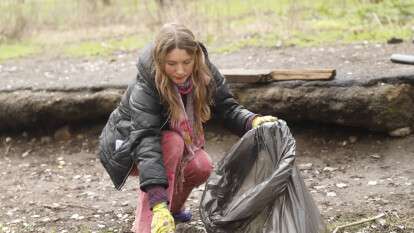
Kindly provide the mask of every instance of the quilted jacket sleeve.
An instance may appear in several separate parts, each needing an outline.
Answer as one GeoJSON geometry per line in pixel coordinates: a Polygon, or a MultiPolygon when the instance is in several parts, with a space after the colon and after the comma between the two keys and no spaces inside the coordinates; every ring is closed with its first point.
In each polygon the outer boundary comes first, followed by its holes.
{"type": "Polygon", "coordinates": [[[161,114],[162,106],[159,102],[159,97],[155,95],[153,91],[143,82],[138,82],[135,86],[131,94],[129,101],[131,112],[131,125],[130,139],[133,144],[133,159],[138,166],[140,181],[140,188],[145,191],[145,188],[150,185],[160,185],[168,188],[168,182],[163,162],[161,146],[161,124],[162,119],[161,114]]]}
{"type": "Polygon", "coordinates": [[[228,87],[223,76],[213,64],[209,62],[208,64],[213,76],[216,83],[216,90],[214,98],[214,105],[215,103],[214,112],[214,116],[224,121],[224,125],[237,134],[241,136],[249,129],[246,127],[248,122],[255,114],[251,112],[241,105],[235,100],[228,87]]]}

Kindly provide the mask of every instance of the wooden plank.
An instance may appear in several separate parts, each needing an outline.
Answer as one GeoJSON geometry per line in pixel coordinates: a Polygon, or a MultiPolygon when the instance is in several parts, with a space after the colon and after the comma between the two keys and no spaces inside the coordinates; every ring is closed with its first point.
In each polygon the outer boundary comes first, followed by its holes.
{"type": "Polygon", "coordinates": [[[241,69],[222,69],[224,70],[220,70],[220,71],[225,77],[228,82],[245,83],[271,82],[270,81],[272,80],[271,74],[271,70],[261,70],[241,69]]]}
{"type": "Polygon", "coordinates": [[[337,72],[333,69],[271,69],[273,70],[267,69],[258,70],[246,69],[224,69],[219,71],[226,77],[227,82],[238,83],[263,83],[275,81],[294,80],[330,80],[334,78],[337,72]]]}
{"type": "Polygon", "coordinates": [[[271,72],[272,80],[276,81],[285,80],[329,80],[333,79],[337,72],[333,69],[306,69],[294,70],[280,69],[278,70],[274,70],[271,72]]]}

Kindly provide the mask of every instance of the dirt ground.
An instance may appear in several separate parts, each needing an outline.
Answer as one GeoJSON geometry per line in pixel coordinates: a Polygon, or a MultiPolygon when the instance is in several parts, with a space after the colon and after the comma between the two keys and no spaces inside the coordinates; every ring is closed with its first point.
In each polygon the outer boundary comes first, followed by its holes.
{"type": "MultiPolygon", "coordinates": [[[[0,159],[1,183],[0,204],[0,232],[128,232],[133,221],[134,209],[136,205],[138,180],[131,177],[122,191],[116,191],[96,156],[97,152],[97,138],[103,125],[97,125],[92,127],[68,128],[66,134],[39,134],[25,133],[21,135],[2,136],[0,150],[3,155],[0,159]]],[[[291,127],[297,142],[297,163],[301,169],[307,185],[316,201],[325,220],[332,226],[347,221],[360,219],[384,213],[388,216],[385,223],[373,226],[368,224],[369,232],[413,232],[414,212],[414,136],[396,139],[380,134],[372,134],[359,130],[317,125],[297,125],[293,123],[291,127]]],[[[207,135],[207,150],[216,162],[223,156],[238,138],[216,126],[210,126],[207,135]]],[[[202,227],[197,211],[198,203],[204,187],[200,187],[194,191],[187,204],[195,213],[194,221],[189,226],[179,226],[183,228],[193,226],[202,227]]]]}
{"type": "MultiPolygon", "coordinates": [[[[0,133],[0,233],[15,232],[128,232],[133,222],[137,196],[138,178],[130,178],[122,191],[116,191],[97,158],[98,136],[103,126],[102,122],[96,124],[73,126],[56,131],[13,133],[0,133]]],[[[331,229],[336,226],[385,213],[385,217],[379,220],[348,228],[344,232],[414,232],[414,135],[403,138],[392,138],[384,134],[373,133],[363,130],[306,122],[298,123],[287,121],[297,142],[297,164],[301,169],[304,179],[318,206],[326,222],[331,229]]],[[[314,56],[312,51],[326,52],[332,50],[319,48],[275,50],[272,56],[269,51],[248,49],[233,54],[221,55],[213,55],[214,60],[221,63],[224,68],[240,67],[245,64],[247,68],[264,68],[263,62],[285,56],[296,57],[299,65],[304,66],[303,62],[307,60],[313,65],[330,63],[335,59],[342,62],[339,71],[348,78],[353,75],[352,68],[357,72],[363,73],[364,69],[370,74],[374,74],[376,69],[385,74],[392,73],[395,65],[385,62],[386,58],[380,58],[388,69],[381,69],[381,64],[367,62],[362,58],[384,49],[386,53],[412,51],[414,46],[410,44],[398,45],[339,46],[333,50],[345,52],[348,56],[332,58],[328,63],[325,55],[314,56]],[[359,54],[362,56],[354,56],[352,61],[352,54],[359,54]],[[243,63],[247,58],[251,63],[243,63]]],[[[238,138],[218,126],[209,125],[206,134],[207,144],[206,149],[217,163],[225,154],[238,138]]],[[[7,62],[0,67],[0,71],[3,81],[9,86],[5,89],[12,89],[12,74],[16,74],[22,81],[25,74],[37,65],[35,73],[44,74],[50,65],[46,59],[7,62]]],[[[204,187],[198,187],[192,194],[186,205],[196,214],[190,224],[180,224],[178,232],[204,232],[196,209],[204,187]]],[[[81,77],[81,71],[72,72],[69,70],[61,81],[77,85],[86,77],[91,77],[91,73],[81,77]]],[[[46,78],[33,77],[37,85],[42,86],[42,80],[55,86],[57,82],[51,83],[47,78],[57,77],[61,71],[52,68],[46,78]]],[[[86,65],[95,61],[59,59],[50,63],[72,64],[76,68],[80,64],[86,65]]],[[[104,72],[109,72],[110,68],[121,63],[120,59],[110,63],[111,67],[106,67],[104,72]]],[[[120,66],[121,74],[131,74],[130,70],[120,66]]],[[[14,82],[16,88],[24,88],[27,83],[14,82]]],[[[411,71],[413,66],[404,66],[402,73],[411,71]]],[[[104,77],[118,76],[116,69],[104,77]]],[[[97,64],[95,72],[102,72],[97,64]]],[[[134,66],[129,61],[127,66],[134,66]]],[[[129,59],[135,55],[128,54],[129,59]]]]}

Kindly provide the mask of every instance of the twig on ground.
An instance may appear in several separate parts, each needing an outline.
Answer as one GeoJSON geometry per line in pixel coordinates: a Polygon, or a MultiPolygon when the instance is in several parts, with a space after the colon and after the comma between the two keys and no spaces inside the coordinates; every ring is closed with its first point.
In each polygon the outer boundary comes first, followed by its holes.
{"type": "Polygon", "coordinates": [[[6,145],[5,156],[6,154],[7,156],[10,151],[11,146],[9,144],[7,147],[6,145]]]}
{"type": "Polygon", "coordinates": [[[352,226],[359,225],[363,223],[364,223],[376,220],[377,219],[381,218],[385,216],[385,213],[382,213],[374,217],[366,219],[361,220],[347,224],[340,226],[336,227],[334,231],[331,233],[337,233],[340,229],[344,229],[344,228],[352,226]]]}

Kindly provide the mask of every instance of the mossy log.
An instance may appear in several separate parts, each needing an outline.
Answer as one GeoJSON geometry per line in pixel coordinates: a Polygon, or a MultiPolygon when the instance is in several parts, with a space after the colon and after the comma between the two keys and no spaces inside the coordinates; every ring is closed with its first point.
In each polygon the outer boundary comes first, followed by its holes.
{"type": "Polygon", "coordinates": [[[374,85],[351,85],[347,86],[335,85],[299,85],[294,87],[290,85],[282,85],[274,83],[266,85],[257,85],[248,87],[239,85],[232,88],[239,101],[251,110],[261,114],[271,114],[292,121],[310,121],[326,123],[332,123],[340,125],[356,127],[382,132],[390,132],[397,129],[408,127],[413,128],[414,124],[414,85],[406,83],[391,84],[389,83],[378,83],[374,85]]]}
{"type": "MultiPolygon", "coordinates": [[[[408,76],[371,80],[366,83],[353,81],[341,82],[333,80],[329,81],[292,81],[250,84],[230,84],[230,88],[239,102],[255,113],[275,115],[288,121],[310,121],[343,125],[368,129],[373,131],[388,132],[407,127],[410,132],[414,127],[414,76],[408,76]]],[[[27,90],[18,90],[6,92],[0,92],[0,130],[22,131],[32,128],[51,128],[74,123],[95,121],[99,119],[105,119],[118,104],[126,86],[119,87],[98,87],[90,89],[37,91],[27,90]]]]}

